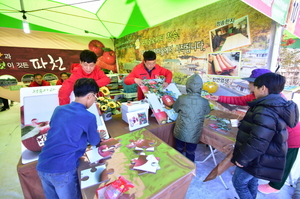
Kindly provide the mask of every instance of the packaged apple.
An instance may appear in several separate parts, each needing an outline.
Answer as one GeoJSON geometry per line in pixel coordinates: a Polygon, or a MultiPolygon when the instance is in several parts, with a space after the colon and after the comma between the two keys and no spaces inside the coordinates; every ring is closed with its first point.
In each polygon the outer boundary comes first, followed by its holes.
{"type": "Polygon", "coordinates": [[[32,123],[23,127],[21,130],[21,139],[23,144],[28,150],[32,151],[37,152],[41,151],[42,148],[46,139],[49,128],[50,130],[49,121],[39,122],[35,118],[31,120],[32,123]]]}

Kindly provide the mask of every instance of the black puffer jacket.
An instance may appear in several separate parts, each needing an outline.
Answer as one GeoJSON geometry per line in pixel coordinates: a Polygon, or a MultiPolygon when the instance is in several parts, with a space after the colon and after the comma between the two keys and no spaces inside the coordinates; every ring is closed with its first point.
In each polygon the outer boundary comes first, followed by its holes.
{"type": "Polygon", "coordinates": [[[207,99],[201,97],[201,93],[203,84],[201,77],[197,74],[195,74],[188,78],[186,85],[186,89],[187,93],[186,95],[181,95],[176,101],[173,106],[173,108],[178,114],[178,118],[177,118],[174,130],[174,137],[182,141],[190,143],[195,143],[195,144],[199,143],[204,121],[205,115],[210,113],[210,108],[209,103],[207,99]]]}
{"type": "Polygon", "coordinates": [[[254,176],[258,178],[276,182],[281,181],[285,164],[287,148],[287,140],[288,134],[286,129],[287,125],[290,127],[294,127],[298,123],[299,117],[298,107],[294,102],[285,100],[280,94],[271,94],[265,97],[260,98],[248,103],[250,107],[240,124],[233,155],[232,162],[236,161],[243,166],[242,169],[254,176]]]}

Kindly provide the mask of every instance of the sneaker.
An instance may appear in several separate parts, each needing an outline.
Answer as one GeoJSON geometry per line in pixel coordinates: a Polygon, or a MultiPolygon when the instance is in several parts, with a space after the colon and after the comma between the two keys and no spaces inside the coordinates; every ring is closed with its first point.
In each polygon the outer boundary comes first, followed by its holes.
{"type": "Polygon", "coordinates": [[[2,112],[9,109],[10,108],[2,107],[0,111],[1,112],[2,112]]]}
{"type": "Polygon", "coordinates": [[[262,184],[258,186],[258,189],[260,192],[265,194],[278,193],[280,190],[273,188],[268,184],[262,184]]]}

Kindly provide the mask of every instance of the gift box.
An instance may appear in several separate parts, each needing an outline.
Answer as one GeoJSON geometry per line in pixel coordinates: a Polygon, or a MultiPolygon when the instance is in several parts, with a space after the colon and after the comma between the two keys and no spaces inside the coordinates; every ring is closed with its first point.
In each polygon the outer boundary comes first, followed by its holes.
{"type": "Polygon", "coordinates": [[[121,105],[122,118],[127,124],[128,122],[127,113],[143,110],[146,112],[147,116],[148,119],[148,114],[149,104],[145,102],[137,101],[135,101],[133,102],[127,103],[129,102],[123,103],[121,105]]]}

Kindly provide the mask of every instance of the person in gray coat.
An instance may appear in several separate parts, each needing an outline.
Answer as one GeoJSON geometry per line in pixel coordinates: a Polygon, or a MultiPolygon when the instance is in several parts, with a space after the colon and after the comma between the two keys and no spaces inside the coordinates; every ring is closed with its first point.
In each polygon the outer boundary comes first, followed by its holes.
{"type": "Polygon", "coordinates": [[[179,96],[173,106],[174,111],[178,112],[178,116],[175,125],[174,132],[174,136],[176,139],[175,149],[182,154],[186,148],[186,157],[192,161],[194,161],[195,157],[195,151],[201,135],[205,117],[205,115],[209,114],[211,110],[207,99],[201,97],[201,93],[203,84],[201,77],[196,73],[188,78],[186,84],[186,88],[187,94],[179,96]]]}

